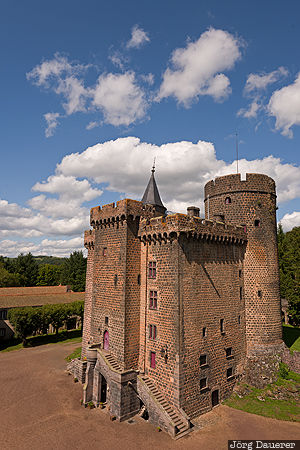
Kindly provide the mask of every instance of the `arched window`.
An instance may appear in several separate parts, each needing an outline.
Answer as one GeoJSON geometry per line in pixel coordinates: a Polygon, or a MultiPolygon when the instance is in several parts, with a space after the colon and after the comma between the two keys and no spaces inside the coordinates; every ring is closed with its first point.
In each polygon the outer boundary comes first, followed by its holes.
{"type": "Polygon", "coordinates": [[[230,197],[226,197],[225,202],[225,204],[230,204],[231,202],[231,198],[230,197]]]}

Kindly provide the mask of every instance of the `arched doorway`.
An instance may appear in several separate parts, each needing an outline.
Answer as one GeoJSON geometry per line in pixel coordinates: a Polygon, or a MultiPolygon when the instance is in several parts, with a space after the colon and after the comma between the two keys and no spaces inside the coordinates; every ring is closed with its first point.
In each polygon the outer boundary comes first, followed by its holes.
{"type": "Polygon", "coordinates": [[[106,403],[107,397],[107,383],[105,378],[101,373],[100,378],[100,403],[106,403]]]}
{"type": "Polygon", "coordinates": [[[104,332],[103,341],[103,348],[104,350],[108,350],[109,348],[109,332],[107,331],[104,332]]]}

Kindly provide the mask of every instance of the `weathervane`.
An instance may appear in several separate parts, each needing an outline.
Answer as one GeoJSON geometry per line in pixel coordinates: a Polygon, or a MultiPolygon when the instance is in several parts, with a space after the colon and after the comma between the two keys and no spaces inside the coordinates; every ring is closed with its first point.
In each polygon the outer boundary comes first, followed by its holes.
{"type": "Polygon", "coordinates": [[[156,157],[154,157],[153,165],[152,169],[152,173],[156,172],[155,171],[155,163],[156,157]]]}

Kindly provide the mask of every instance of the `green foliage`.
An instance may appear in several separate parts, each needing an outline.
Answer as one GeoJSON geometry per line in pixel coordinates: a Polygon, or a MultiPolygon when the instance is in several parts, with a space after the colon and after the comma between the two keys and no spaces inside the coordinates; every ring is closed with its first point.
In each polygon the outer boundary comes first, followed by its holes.
{"type": "Polygon", "coordinates": [[[61,281],[63,285],[70,285],[72,290],[76,292],[83,292],[85,289],[86,270],[87,260],[83,255],[82,251],[75,251],[70,255],[70,259],[68,257],[63,265],[62,270],[61,281]]]}
{"type": "Polygon", "coordinates": [[[0,263],[0,287],[8,287],[21,286],[21,278],[19,274],[11,273],[5,268],[3,263],[1,261],[0,263]]]}
{"type": "Polygon", "coordinates": [[[277,237],[278,239],[279,266],[280,272],[280,281],[281,297],[288,300],[289,307],[289,311],[288,311],[294,325],[300,325],[300,227],[296,227],[286,233],[283,232],[281,225],[279,225],[277,237]]]}
{"type": "Polygon", "coordinates": [[[8,319],[13,326],[16,336],[22,339],[23,345],[26,346],[26,338],[34,334],[38,328],[38,322],[39,318],[35,311],[33,307],[25,307],[21,308],[13,308],[8,311],[8,319]]]}
{"type": "Polygon", "coordinates": [[[47,264],[43,264],[38,267],[38,274],[37,285],[40,286],[56,286],[60,284],[60,281],[62,269],[61,266],[47,264]]]}
{"type": "Polygon", "coordinates": [[[38,267],[31,253],[25,254],[27,255],[20,254],[14,261],[12,265],[13,272],[19,274],[21,279],[22,286],[36,286],[37,282],[38,274],[38,267]]]}
{"type": "Polygon", "coordinates": [[[82,321],[83,307],[83,302],[78,301],[70,304],[63,304],[45,305],[41,307],[31,307],[13,308],[8,311],[8,318],[15,330],[16,337],[22,339],[24,346],[27,344],[26,337],[37,334],[47,334],[50,323],[53,326],[57,335],[59,334],[59,330],[71,317],[79,315],[82,321]]]}
{"type": "Polygon", "coordinates": [[[289,377],[289,369],[287,365],[282,362],[280,362],[279,365],[279,371],[278,373],[279,377],[283,378],[284,379],[288,379],[289,377]]]}

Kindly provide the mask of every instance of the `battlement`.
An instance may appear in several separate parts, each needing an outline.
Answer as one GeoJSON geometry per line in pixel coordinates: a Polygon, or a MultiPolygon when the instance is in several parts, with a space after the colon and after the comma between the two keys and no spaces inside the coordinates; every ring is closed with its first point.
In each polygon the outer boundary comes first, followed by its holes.
{"type": "Polygon", "coordinates": [[[229,193],[240,192],[259,192],[273,194],[275,197],[275,183],[273,179],[268,176],[263,174],[251,173],[247,173],[245,180],[241,178],[241,174],[232,174],[219,177],[214,180],[209,181],[205,186],[205,202],[207,199],[208,195],[211,197],[218,195],[229,193]]]}
{"type": "Polygon", "coordinates": [[[86,230],[84,233],[84,244],[85,248],[89,249],[94,248],[95,240],[95,231],[93,230],[86,230]]]}
{"type": "Polygon", "coordinates": [[[184,234],[188,237],[217,241],[225,243],[236,243],[243,244],[247,239],[247,234],[244,230],[243,227],[205,219],[197,217],[191,217],[185,214],[176,213],[165,217],[156,217],[149,220],[145,219],[140,221],[139,236],[144,243],[147,241],[151,242],[172,240],[178,238],[180,234],[184,234]]]}
{"type": "Polygon", "coordinates": [[[92,227],[96,228],[100,226],[112,223],[121,222],[125,221],[130,215],[134,220],[134,218],[142,216],[142,215],[147,217],[153,215],[153,209],[152,205],[145,205],[140,201],[129,199],[123,199],[116,203],[112,203],[97,207],[91,208],[90,213],[90,223],[92,227]]]}

